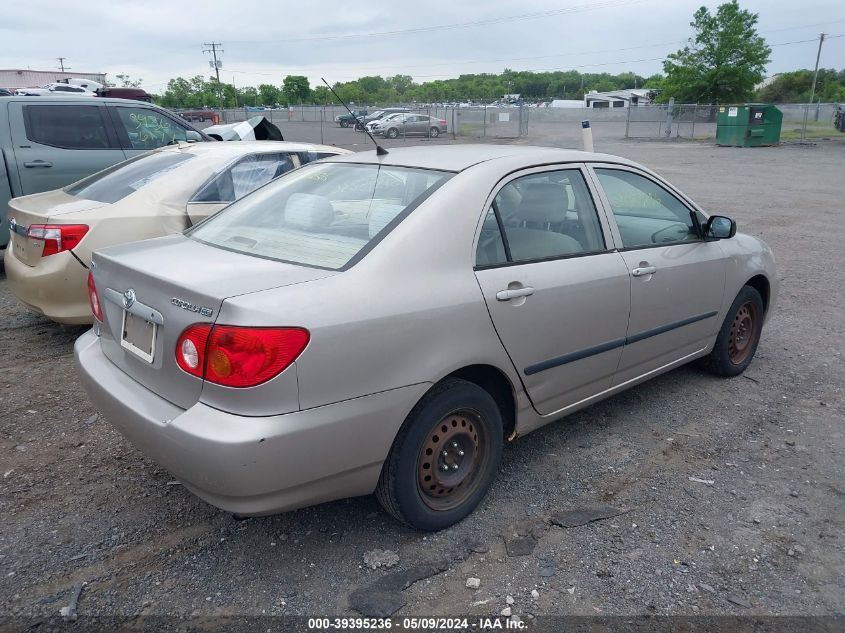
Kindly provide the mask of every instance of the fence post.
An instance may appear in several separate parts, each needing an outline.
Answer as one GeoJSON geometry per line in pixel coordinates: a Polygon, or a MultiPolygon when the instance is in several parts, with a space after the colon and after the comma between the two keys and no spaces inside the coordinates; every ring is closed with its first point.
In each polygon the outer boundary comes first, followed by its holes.
{"type": "Polygon", "coordinates": [[[627,139],[629,138],[629,131],[631,112],[631,105],[629,101],[629,104],[627,108],[626,119],[625,133],[624,138],[627,139]]]}
{"type": "Polygon", "coordinates": [[[691,131],[691,136],[690,134],[691,141],[695,139],[694,133],[695,129],[695,125],[697,116],[697,105],[696,103],[693,107],[693,113],[691,131]]]}
{"type": "Polygon", "coordinates": [[[322,106],[320,114],[321,114],[320,119],[320,126],[321,144],[325,144],[324,138],[323,125],[325,109],[325,106],[322,106]]]}
{"type": "Polygon", "coordinates": [[[483,114],[483,137],[487,138],[486,137],[486,127],[487,111],[487,107],[485,104],[483,114]]]}
{"type": "Polygon", "coordinates": [[[666,124],[666,128],[664,133],[667,139],[671,137],[671,131],[673,120],[674,98],[670,98],[667,108],[666,124]]]}

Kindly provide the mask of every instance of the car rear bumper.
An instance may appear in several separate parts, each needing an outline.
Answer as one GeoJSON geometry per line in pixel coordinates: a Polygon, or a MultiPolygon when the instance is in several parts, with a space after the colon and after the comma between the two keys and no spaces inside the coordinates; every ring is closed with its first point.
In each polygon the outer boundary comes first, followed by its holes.
{"type": "Polygon", "coordinates": [[[93,319],[88,301],[86,285],[88,270],[67,251],[55,254],[40,260],[36,266],[28,266],[16,257],[12,248],[8,246],[4,255],[4,263],[6,275],[12,293],[25,307],[50,319],[61,323],[78,325],[91,323],[93,319]]]}
{"type": "Polygon", "coordinates": [[[192,492],[219,508],[242,515],[269,514],[341,498],[369,494],[375,489],[383,462],[404,418],[430,385],[425,383],[399,388],[330,405],[278,416],[246,417],[220,411],[200,402],[186,410],[176,407],[126,375],[105,357],[93,330],[82,335],[75,344],[75,356],[82,382],[92,401],[121,432],[144,453],[170,471],[192,492]]]}

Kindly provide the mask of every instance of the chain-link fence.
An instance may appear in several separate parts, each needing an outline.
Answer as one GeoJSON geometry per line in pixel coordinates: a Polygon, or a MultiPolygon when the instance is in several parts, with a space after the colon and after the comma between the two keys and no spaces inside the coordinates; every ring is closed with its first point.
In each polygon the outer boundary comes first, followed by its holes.
{"type": "MultiPolygon", "coordinates": [[[[716,116],[719,106],[696,104],[667,104],[627,107],[603,108],[554,108],[490,106],[474,107],[410,107],[410,111],[445,121],[446,132],[438,138],[479,138],[506,139],[528,137],[561,146],[581,147],[581,121],[589,119],[595,139],[680,139],[713,140],[716,135],[716,116]]],[[[342,106],[314,106],[304,105],[287,108],[259,110],[239,108],[216,111],[221,123],[239,122],[260,114],[278,126],[287,140],[353,147],[372,143],[365,133],[350,127],[343,127],[335,118],[348,113],[342,106]]],[[[837,104],[795,104],[777,105],[783,114],[782,140],[845,138],[834,126],[833,120],[837,104]],[[802,136],[805,114],[807,118],[806,133],[802,136]]],[[[439,140],[426,134],[406,134],[403,130],[397,141],[439,140]]],[[[194,122],[201,128],[211,124],[207,122],[194,122]]],[[[373,106],[369,112],[379,110],[373,106]]]]}

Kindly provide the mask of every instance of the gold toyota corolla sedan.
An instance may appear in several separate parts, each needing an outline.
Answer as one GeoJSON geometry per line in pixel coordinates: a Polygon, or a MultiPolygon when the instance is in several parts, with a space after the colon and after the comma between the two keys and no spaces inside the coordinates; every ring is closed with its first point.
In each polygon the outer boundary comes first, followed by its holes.
{"type": "Polygon", "coordinates": [[[92,323],[86,281],[93,251],[103,247],[180,232],[288,171],[318,159],[351,152],[334,147],[299,143],[264,141],[244,141],[233,143],[186,143],[165,147],[118,164],[61,189],[12,199],[9,203],[11,240],[4,257],[6,275],[13,293],[24,306],[57,322],[71,324],[92,323]]]}
{"type": "MultiPolygon", "coordinates": [[[[339,498],[374,493],[391,515],[421,530],[438,530],[461,520],[481,501],[497,472],[504,442],[697,358],[719,376],[738,376],[753,359],[765,319],[776,304],[778,281],[772,252],[761,240],[738,232],[732,219],[709,214],[659,176],[629,160],[607,155],[521,146],[459,145],[398,148],[326,159],[289,173],[184,233],[100,250],[94,256],[89,288],[95,327],[75,342],[80,377],[93,402],[126,437],[204,500],[241,515],[266,514],[339,498]]],[[[691,404],[707,394],[692,393],[691,404]]]]}

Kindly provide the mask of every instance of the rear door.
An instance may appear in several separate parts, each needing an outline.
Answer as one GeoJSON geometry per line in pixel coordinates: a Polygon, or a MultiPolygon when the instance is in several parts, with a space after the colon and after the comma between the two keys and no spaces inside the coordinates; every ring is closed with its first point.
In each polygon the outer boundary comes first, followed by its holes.
{"type": "Polygon", "coordinates": [[[696,213],[700,223],[705,218],[663,184],[644,172],[620,166],[609,167],[595,165],[594,169],[609,216],[613,221],[617,245],[631,275],[631,312],[626,344],[614,383],[620,384],[699,351],[714,337],[720,325],[716,317],[722,306],[727,262],[718,241],[703,241],[689,213],[696,213]]]}
{"type": "Polygon", "coordinates": [[[623,258],[614,251],[607,221],[597,213],[592,191],[580,165],[560,167],[546,167],[518,173],[502,183],[492,195],[476,247],[476,276],[497,332],[539,414],[552,414],[608,388],[621,355],[628,319],[631,282],[623,258]]]}
{"type": "Polygon", "coordinates": [[[40,103],[13,101],[8,105],[14,154],[23,195],[57,189],[123,160],[125,157],[109,124],[105,107],[91,99],[78,104],[56,103],[40,103]]]}
{"type": "Polygon", "coordinates": [[[128,103],[125,105],[109,105],[108,110],[114,125],[120,145],[128,158],[156,148],[181,142],[187,141],[187,132],[189,128],[176,117],[154,108],[128,103]]]}

